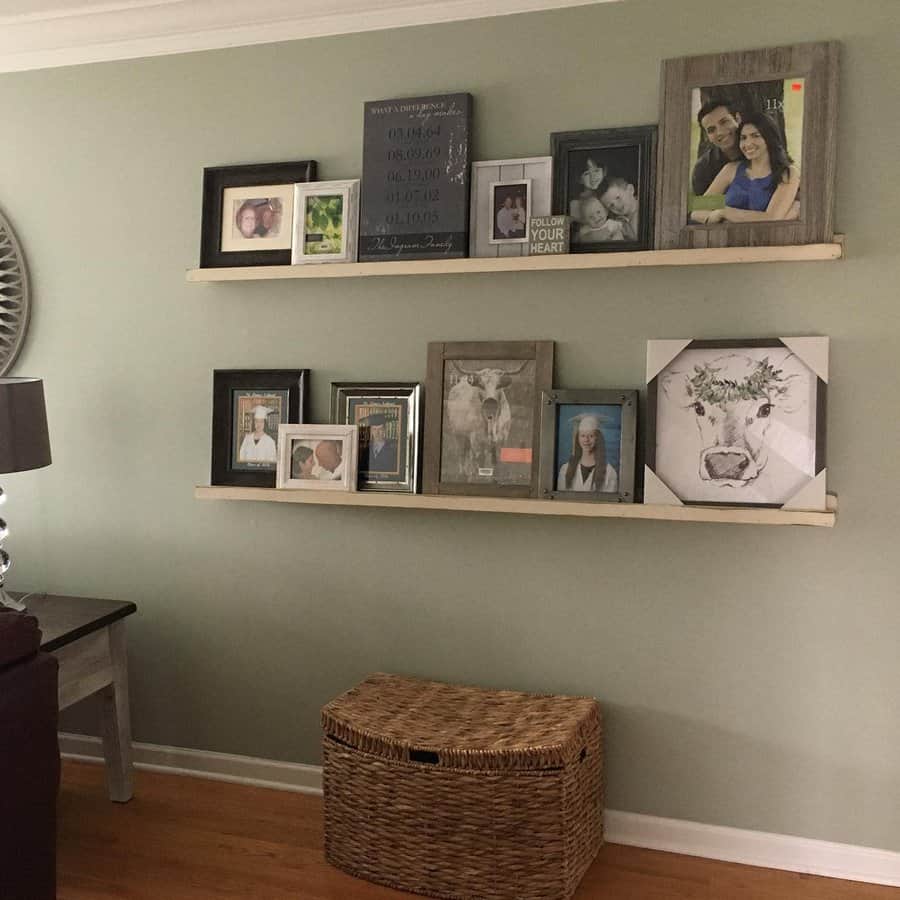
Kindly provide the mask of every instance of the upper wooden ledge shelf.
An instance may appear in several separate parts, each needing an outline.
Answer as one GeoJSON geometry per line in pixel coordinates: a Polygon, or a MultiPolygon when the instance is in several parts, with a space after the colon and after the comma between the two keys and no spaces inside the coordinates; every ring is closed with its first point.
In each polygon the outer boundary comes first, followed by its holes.
{"type": "Polygon", "coordinates": [[[666,250],[608,253],[547,255],[519,257],[412,260],[379,262],[315,264],[272,266],[192,269],[187,272],[187,282],[215,282],[261,280],[421,275],[531,271],[587,270],[596,269],[804,261],[823,261],[840,259],[843,254],[842,236],[835,236],[835,243],[800,245],[666,250]]]}
{"type": "Polygon", "coordinates": [[[578,502],[550,500],[368,492],[322,492],[285,489],[221,486],[196,486],[194,494],[195,499],[258,501],[320,505],[386,508],[427,509],[560,516],[765,525],[796,525],[834,527],[836,517],[836,496],[828,495],[829,512],[759,508],[685,506],[578,502]]]}

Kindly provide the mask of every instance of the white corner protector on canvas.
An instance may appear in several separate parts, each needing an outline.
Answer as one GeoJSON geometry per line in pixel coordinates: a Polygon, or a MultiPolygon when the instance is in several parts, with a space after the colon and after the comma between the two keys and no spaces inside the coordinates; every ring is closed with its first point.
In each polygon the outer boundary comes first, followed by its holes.
{"type": "Polygon", "coordinates": [[[683,506],[684,504],[658,476],[645,464],[644,471],[644,504],[655,505],[666,505],[683,506]]]}
{"type": "Polygon", "coordinates": [[[826,480],[827,468],[819,472],[817,476],[783,504],[782,509],[797,510],[822,511],[827,510],[826,480]]]}
{"type": "Polygon", "coordinates": [[[647,355],[646,384],[651,381],[680,353],[694,340],[690,339],[672,339],[648,340],[647,355]]]}
{"type": "Polygon", "coordinates": [[[828,384],[829,358],[829,337],[815,336],[817,337],[779,337],[779,339],[825,383],[828,384]]]}

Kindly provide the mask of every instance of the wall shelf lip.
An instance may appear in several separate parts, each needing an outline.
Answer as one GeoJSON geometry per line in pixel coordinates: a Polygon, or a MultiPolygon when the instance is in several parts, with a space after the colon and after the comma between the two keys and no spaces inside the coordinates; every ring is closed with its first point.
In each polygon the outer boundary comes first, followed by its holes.
{"type": "Polygon", "coordinates": [[[198,485],[194,491],[194,499],[254,501],[379,508],[425,509],[514,514],[630,519],[713,523],[834,527],[836,520],[836,497],[829,495],[829,511],[788,510],[754,507],[718,507],[576,502],[552,500],[372,492],[319,492],[269,488],[198,485]]]}
{"type": "Polygon", "coordinates": [[[832,243],[798,245],[659,250],[611,253],[547,255],[518,257],[417,260],[310,265],[204,268],[187,270],[187,281],[192,283],[261,280],[312,279],[382,276],[434,275],[505,272],[591,270],[595,269],[778,262],[829,261],[841,259],[844,254],[843,235],[836,235],[832,243]]]}

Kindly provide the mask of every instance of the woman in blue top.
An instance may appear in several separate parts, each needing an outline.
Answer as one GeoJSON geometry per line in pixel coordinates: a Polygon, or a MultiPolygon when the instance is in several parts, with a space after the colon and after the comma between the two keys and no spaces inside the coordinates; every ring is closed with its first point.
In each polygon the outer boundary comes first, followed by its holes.
{"type": "Polygon", "coordinates": [[[800,212],[796,200],[799,184],[799,172],[782,144],[778,131],[770,118],[762,113],[752,113],[743,117],[736,134],[742,159],[725,164],[704,195],[725,194],[725,207],[717,210],[699,210],[692,213],[692,221],[706,224],[774,221],[796,218],[800,212]]]}

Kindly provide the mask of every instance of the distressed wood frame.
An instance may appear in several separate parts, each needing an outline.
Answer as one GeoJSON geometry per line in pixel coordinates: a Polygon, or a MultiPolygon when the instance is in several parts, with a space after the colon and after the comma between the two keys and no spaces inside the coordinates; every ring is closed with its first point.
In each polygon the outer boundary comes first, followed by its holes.
{"type": "Polygon", "coordinates": [[[667,60],[662,63],[659,157],[656,226],[656,249],[664,249],[831,243],[834,235],[833,216],[840,42],[830,41],[667,60]],[[687,206],[691,133],[691,93],[693,88],[804,77],[803,128],[800,219],[793,221],[729,224],[687,224],[687,206]]]}
{"type": "Polygon", "coordinates": [[[597,389],[593,390],[557,390],[543,394],[541,404],[541,421],[540,476],[541,494],[543,498],[588,502],[611,502],[634,503],[634,491],[636,460],[636,435],[638,392],[633,389],[597,389]],[[556,489],[557,475],[557,461],[555,453],[557,442],[557,409],[561,405],[621,406],[621,434],[619,452],[618,491],[608,493],[592,492],[560,491],[556,489]]]}
{"type": "Polygon", "coordinates": [[[429,343],[427,364],[423,480],[423,492],[431,494],[514,497],[538,497],[538,484],[541,433],[540,411],[539,407],[542,392],[551,391],[553,379],[554,341],[508,342],[476,342],[429,343]],[[444,384],[444,363],[449,360],[469,360],[473,359],[530,360],[535,361],[535,390],[532,435],[532,456],[530,485],[469,484],[441,481],[441,466],[444,384]]]}

